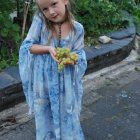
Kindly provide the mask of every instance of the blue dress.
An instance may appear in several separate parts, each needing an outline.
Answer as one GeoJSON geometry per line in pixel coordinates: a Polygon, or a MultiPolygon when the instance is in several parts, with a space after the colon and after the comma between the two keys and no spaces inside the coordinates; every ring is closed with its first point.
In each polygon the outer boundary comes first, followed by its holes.
{"type": "MultiPolygon", "coordinates": [[[[35,114],[36,132],[36,136],[37,140],[84,140],[84,136],[81,128],[80,121],[81,101],[83,92],[82,87],[82,83],[81,79],[86,69],[87,65],[85,53],[83,49],[84,47],[84,30],[82,25],[74,20],[74,25],[76,29],[76,35],[72,29],[65,39],[61,39],[61,47],[69,47],[71,50],[71,52],[76,52],[79,58],[77,64],[73,66],[66,66],[59,75],[58,70],[58,64],[52,58],[49,53],[43,54],[32,54],[29,50],[32,45],[35,44],[45,45],[47,41],[49,34],[49,29],[46,32],[44,36],[43,33],[45,26],[44,22],[36,15],[35,15],[31,26],[27,35],[20,48],[19,57],[19,66],[20,74],[22,82],[23,89],[26,99],[26,101],[29,105],[29,113],[30,115],[33,111],[35,114]]],[[[53,36],[50,46],[57,47],[57,39],[53,36]]]]}

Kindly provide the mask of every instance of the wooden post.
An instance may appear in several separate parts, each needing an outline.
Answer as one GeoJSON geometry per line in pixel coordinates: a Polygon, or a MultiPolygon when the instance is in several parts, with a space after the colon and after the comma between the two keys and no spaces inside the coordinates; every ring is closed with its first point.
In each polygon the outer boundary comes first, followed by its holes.
{"type": "Polygon", "coordinates": [[[27,17],[30,4],[30,0],[26,0],[24,6],[24,17],[22,31],[22,42],[24,38],[25,27],[26,25],[26,21],[27,17]]]}

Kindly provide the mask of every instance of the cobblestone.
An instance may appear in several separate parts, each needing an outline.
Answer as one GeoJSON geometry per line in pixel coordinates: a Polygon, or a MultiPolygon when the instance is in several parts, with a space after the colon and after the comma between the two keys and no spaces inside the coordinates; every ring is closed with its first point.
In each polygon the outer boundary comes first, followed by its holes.
{"type": "Polygon", "coordinates": [[[102,98],[102,96],[95,92],[91,92],[93,91],[90,92],[87,94],[83,96],[82,103],[83,105],[88,106],[93,103],[97,101],[101,98],[102,98]]]}
{"type": "Polygon", "coordinates": [[[84,107],[81,112],[80,119],[81,123],[82,122],[86,120],[91,118],[97,114],[93,112],[89,109],[84,107]]]}

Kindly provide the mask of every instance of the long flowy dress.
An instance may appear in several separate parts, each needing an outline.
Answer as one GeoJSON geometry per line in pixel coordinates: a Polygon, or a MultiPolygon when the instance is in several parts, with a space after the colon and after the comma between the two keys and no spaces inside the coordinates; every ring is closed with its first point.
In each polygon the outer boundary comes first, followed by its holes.
{"type": "MultiPolygon", "coordinates": [[[[84,30],[82,25],[74,20],[74,24],[76,31],[76,35],[72,29],[65,39],[61,39],[60,47],[65,47],[70,48],[71,52],[76,52],[79,58],[76,65],[72,66],[66,66],[59,75],[58,70],[58,63],[54,61],[49,53],[43,54],[34,54],[30,53],[30,47],[34,44],[45,45],[49,36],[49,30],[47,30],[45,34],[43,34],[45,26],[45,23],[36,15],[35,15],[27,36],[23,42],[20,48],[19,55],[19,69],[22,82],[23,89],[26,99],[27,104],[28,102],[29,108],[29,113],[30,115],[33,111],[35,115],[36,132],[36,136],[37,140],[84,140],[84,137],[80,123],[81,100],[83,92],[82,87],[82,83],[81,79],[86,69],[87,65],[85,53],[83,49],[84,47],[84,30]]],[[[50,45],[51,46],[57,47],[58,40],[53,36],[50,45]]]]}

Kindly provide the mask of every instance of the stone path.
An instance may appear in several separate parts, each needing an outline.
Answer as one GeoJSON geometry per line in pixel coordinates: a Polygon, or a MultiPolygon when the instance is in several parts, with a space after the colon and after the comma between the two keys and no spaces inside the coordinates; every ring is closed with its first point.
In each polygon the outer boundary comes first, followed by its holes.
{"type": "Polygon", "coordinates": [[[90,114],[82,123],[82,127],[86,138],[86,140],[140,140],[140,87],[140,63],[138,67],[139,71],[134,70],[129,72],[122,73],[120,76],[115,79],[110,79],[106,82],[104,84],[102,87],[94,91],[94,90],[85,95],[83,99],[84,99],[83,103],[85,103],[84,106],[84,110],[89,110],[90,114]],[[92,96],[95,95],[95,98],[92,96]],[[91,99],[93,98],[94,100],[91,99]]]}

